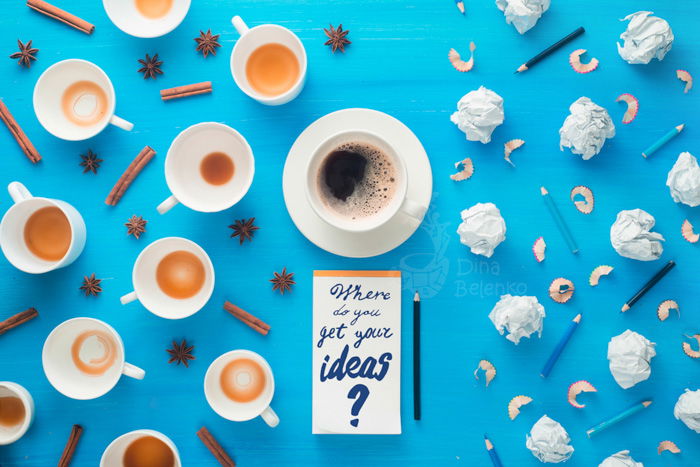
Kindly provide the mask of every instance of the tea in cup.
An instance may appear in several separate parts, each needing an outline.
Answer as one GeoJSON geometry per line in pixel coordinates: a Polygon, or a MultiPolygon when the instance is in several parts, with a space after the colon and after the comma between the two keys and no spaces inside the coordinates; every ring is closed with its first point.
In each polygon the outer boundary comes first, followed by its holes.
{"type": "Polygon", "coordinates": [[[100,461],[100,467],[181,467],[181,462],[178,450],[173,442],[164,434],[154,430],[140,429],[122,435],[114,440],[105,450],[100,461]]]}
{"type": "Polygon", "coordinates": [[[34,402],[29,392],[23,387],[16,383],[5,381],[0,381],[0,445],[5,445],[13,443],[22,437],[26,432],[32,423],[34,414],[34,402]]]}
{"type": "Polygon", "coordinates": [[[103,5],[108,16],[115,25],[124,32],[135,37],[150,38],[162,36],[172,31],[180,24],[187,14],[190,7],[191,0],[134,0],[130,1],[118,0],[103,0],[103,5]]]}

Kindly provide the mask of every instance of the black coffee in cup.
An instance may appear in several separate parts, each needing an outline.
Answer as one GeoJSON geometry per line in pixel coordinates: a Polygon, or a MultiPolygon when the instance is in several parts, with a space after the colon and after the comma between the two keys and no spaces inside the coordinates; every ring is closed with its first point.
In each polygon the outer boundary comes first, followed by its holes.
{"type": "Polygon", "coordinates": [[[333,211],[342,217],[356,219],[371,216],[378,213],[390,203],[396,193],[396,168],[390,156],[380,149],[370,144],[362,142],[348,142],[338,146],[327,154],[321,164],[319,175],[319,191],[322,201],[333,211]]]}

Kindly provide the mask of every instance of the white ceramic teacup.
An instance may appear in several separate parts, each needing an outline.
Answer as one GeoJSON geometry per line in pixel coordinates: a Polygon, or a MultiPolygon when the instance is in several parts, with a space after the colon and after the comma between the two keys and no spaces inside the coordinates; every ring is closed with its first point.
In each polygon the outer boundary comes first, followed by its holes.
{"type": "Polygon", "coordinates": [[[34,89],[33,98],[34,111],[39,121],[48,132],[61,139],[75,141],[88,139],[98,134],[110,123],[129,132],[133,128],[133,124],[115,115],[116,98],[114,88],[107,74],[99,67],[91,62],[79,59],[68,59],[56,63],[47,68],[38,79],[34,89]],[[79,81],[90,81],[98,85],[105,92],[107,100],[107,107],[103,117],[97,122],[88,126],[79,125],[70,121],[65,115],[62,106],[62,101],[64,93],[68,87],[79,81]]]}
{"type": "Polygon", "coordinates": [[[211,363],[205,375],[204,382],[204,390],[207,401],[211,408],[222,417],[232,421],[246,421],[260,416],[271,427],[276,427],[279,423],[279,418],[270,406],[274,393],[275,388],[274,379],[271,367],[263,357],[254,352],[246,350],[234,350],[221,355],[211,363]],[[265,373],[266,385],[261,395],[253,401],[242,403],[234,401],[227,397],[221,388],[220,379],[221,372],[230,361],[242,358],[251,359],[259,364],[265,373]]]}
{"type": "Polygon", "coordinates": [[[9,427],[0,425],[0,445],[7,445],[13,443],[22,437],[28,430],[33,420],[34,414],[34,403],[31,395],[26,389],[17,383],[6,381],[0,381],[0,397],[15,397],[19,398],[23,405],[25,410],[25,418],[23,422],[17,425],[9,427]]]}
{"type": "Polygon", "coordinates": [[[162,16],[155,18],[146,17],[138,9],[135,1],[113,0],[103,0],[103,5],[108,16],[113,23],[124,32],[135,37],[146,38],[160,37],[174,30],[183,20],[187,14],[190,7],[191,0],[172,0],[172,5],[168,11],[162,16]]]}
{"type": "Polygon", "coordinates": [[[184,238],[176,237],[166,237],[153,242],[140,253],[134,265],[132,275],[134,291],[122,296],[120,300],[123,305],[130,303],[137,300],[152,313],[158,316],[169,319],[181,319],[192,315],[205,306],[212,294],[215,280],[215,274],[212,262],[206,252],[197,244],[184,238]],[[205,271],[205,280],[203,286],[194,296],[184,299],[179,299],[171,297],[161,290],[156,279],[156,271],[160,262],[167,254],[182,250],[187,251],[196,255],[203,264],[205,271]]]}
{"type": "Polygon", "coordinates": [[[252,150],[244,137],[237,131],[226,125],[213,122],[205,122],[191,126],[180,133],[173,141],[168,151],[165,162],[165,175],[167,184],[172,194],[156,208],[162,215],[179,203],[199,212],[217,212],[229,208],[238,202],[247,192],[254,178],[255,163],[252,150]],[[200,172],[200,164],[205,157],[214,152],[221,152],[233,159],[234,171],[232,178],[222,185],[213,185],[206,182],[200,172]]]}
{"type": "Polygon", "coordinates": [[[350,232],[365,232],[378,228],[390,220],[400,211],[418,222],[422,221],[427,208],[415,202],[407,197],[407,172],[403,159],[393,146],[377,134],[364,130],[346,130],[330,135],[315,148],[308,161],[306,171],[305,189],[308,202],[319,217],[327,223],[339,229],[350,232]],[[384,153],[392,162],[395,168],[396,185],[392,199],[378,212],[372,215],[355,219],[342,216],[330,208],[323,200],[320,187],[323,164],[329,154],[340,145],[351,142],[361,142],[375,147],[384,153]]]}
{"type": "Polygon", "coordinates": [[[181,462],[178,450],[172,440],[162,433],[154,430],[146,429],[138,429],[122,435],[111,442],[104,451],[99,464],[100,467],[124,467],[123,458],[126,450],[132,442],[139,438],[148,436],[157,438],[165,443],[173,452],[175,460],[174,467],[181,467],[181,462]]]}
{"type": "Polygon", "coordinates": [[[86,238],[86,227],[83,219],[78,211],[71,205],[63,201],[38,197],[33,197],[24,185],[15,181],[8,184],[8,191],[15,204],[5,213],[0,224],[0,246],[5,256],[12,265],[25,272],[35,274],[43,273],[64,267],[70,264],[82,253],[86,238]],[[63,258],[57,261],[48,261],[33,254],[27,246],[24,237],[24,227],[30,216],[38,210],[47,207],[57,207],[65,214],[70,224],[72,237],[70,246],[63,258]]]}
{"type": "MultiPolygon", "coordinates": [[[[93,318],[79,317],[65,321],[52,330],[44,344],[42,352],[42,360],[43,368],[47,378],[54,388],[66,396],[74,399],[83,400],[93,399],[102,396],[111,390],[123,375],[136,379],[144,379],[145,371],[125,361],[123,341],[120,336],[111,326],[104,322],[93,318]],[[98,331],[107,333],[116,345],[116,357],[113,364],[103,373],[98,375],[92,375],[82,372],[74,363],[72,353],[72,347],[78,337],[86,331],[98,331]]],[[[95,359],[103,356],[105,351],[104,346],[100,345],[89,348],[95,355],[95,359]]]]}
{"type": "Polygon", "coordinates": [[[293,32],[286,28],[275,24],[265,24],[249,28],[239,16],[235,16],[231,19],[233,25],[241,36],[237,41],[233,49],[230,62],[231,71],[235,82],[240,89],[250,97],[265,105],[282,105],[294,99],[303,89],[306,77],[307,67],[307,57],[305,49],[301,41],[293,32]],[[299,76],[296,83],[284,93],[274,96],[263,95],[255,90],[250,84],[246,75],[246,65],[251,53],[259,47],[271,43],[276,43],[284,45],[294,53],[299,63],[299,76]]]}

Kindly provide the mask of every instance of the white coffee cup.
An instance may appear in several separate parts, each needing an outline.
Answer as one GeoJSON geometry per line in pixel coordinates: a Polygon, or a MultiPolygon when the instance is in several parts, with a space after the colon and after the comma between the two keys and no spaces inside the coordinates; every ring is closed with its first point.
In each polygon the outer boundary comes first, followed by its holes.
{"type": "Polygon", "coordinates": [[[212,294],[215,280],[215,274],[212,262],[206,252],[197,244],[184,238],[176,237],[166,237],[149,244],[139,255],[134,265],[132,275],[134,290],[120,298],[122,305],[138,300],[148,310],[155,315],[169,319],[181,319],[192,315],[205,306],[212,294]],[[156,279],[156,271],[160,262],[167,254],[182,250],[191,252],[199,258],[205,269],[205,280],[203,286],[194,296],[184,299],[179,299],[171,297],[161,290],[156,279]]]}
{"type": "Polygon", "coordinates": [[[123,341],[120,336],[111,326],[104,322],[93,318],[81,317],[66,320],[53,329],[45,341],[42,352],[42,360],[43,368],[47,378],[54,388],[64,395],[73,399],[83,400],[94,399],[103,395],[110,391],[123,375],[140,380],[144,378],[145,371],[125,361],[123,341]],[[109,335],[117,345],[115,362],[103,373],[99,375],[92,375],[81,372],[72,360],[72,347],[77,338],[85,331],[100,331],[109,335]]]}
{"type": "Polygon", "coordinates": [[[114,88],[107,74],[99,67],[91,62],[79,59],[68,59],[56,63],[47,68],[38,79],[34,89],[33,98],[34,111],[39,121],[48,132],[61,139],[75,141],[88,139],[98,134],[110,123],[124,130],[129,131],[133,128],[133,124],[115,115],[116,98],[114,88]],[[103,89],[107,97],[107,108],[105,114],[101,120],[92,125],[86,126],[78,125],[72,122],[65,116],[62,106],[63,95],[67,88],[78,81],[92,81],[103,89]]]}
{"type": "Polygon", "coordinates": [[[178,450],[172,440],[162,433],[154,430],[146,429],[138,429],[122,435],[111,442],[104,451],[99,464],[100,467],[123,467],[123,458],[126,450],[131,443],[137,439],[144,437],[154,437],[164,442],[172,451],[174,455],[175,461],[174,467],[181,467],[181,462],[178,450]]]}
{"type": "Polygon", "coordinates": [[[82,253],[86,238],[86,227],[83,219],[78,211],[71,205],[63,201],[32,196],[25,186],[17,181],[8,184],[8,191],[15,204],[5,213],[0,224],[0,246],[5,256],[14,267],[28,273],[37,274],[43,273],[64,267],[70,264],[82,253]],[[57,261],[48,261],[33,254],[27,246],[24,237],[24,227],[30,216],[40,209],[48,207],[57,207],[65,214],[69,222],[72,236],[70,245],[64,257],[57,261]]]}
{"type": "Polygon", "coordinates": [[[190,7],[191,0],[173,0],[171,8],[166,14],[158,18],[150,18],[145,16],[137,9],[135,1],[113,0],[103,0],[103,5],[106,12],[111,21],[121,30],[130,35],[141,38],[151,38],[163,36],[176,28],[183,20],[187,14],[190,7]]]}
{"type": "Polygon", "coordinates": [[[255,163],[252,150],[244,137],[237,131],[226,125],[213,122],[205,122],[191,126],[180,133],[173,141],[168,151],[165,162],[165,178],[172,195],[156,208],[162,215],[179,203],[199,212],[218,212],[229,208],[242,199],[251,185],[254,175],[255,163]],[[221,152],[232,158],[234,165],[234,174],[227,183],[220,185],[213,185],[206,182],[200,174],[200,164],[205,157],[214,152],[221,152]]]}
{"type": "Polygon", "coordinates": [[[271,427],[276,427],[279,423],[279,418],[270,406],[274,393],[275,388],[274,379],[271,367],[263,357],[254,352],[246,350],[234,350],[221,355],[211,363],[205,375],[204,382],[204,390],[206,399],[211,408],[220,416],[231,421],[246,421],[260,416],[271,427]],[[221,388],[220,379],[221,372],[230,361],[243,358],[250,359],[259,364],[264,369],[266,380],[266,385],[261,395],[253,401],[242,403],[234,401],[227,397],[221,388]]]}
{"type": "Polygon", "coordinates": [[[308,161],[306,171],[305,189],[308,202],[319,217],[327,223],[339,229],[350,232],[365,232],[378,228],[390,220],[400,211],[416,221],[421,222],[426,211],[427,207],[417,203],[407,197],[407,173],[405,164],[400,154],[383,138],[376,134],[366,130],[346,130],[330,135],[316,147],[308,161]],[[329,154],[343,143],[359,142],[366,143],[380,150],[389,157],[395,168],[396,185],[394,195],[387,205],[374,215],[352,219],[342,216],[331,209],[323,200],[320,187],[323,164],[329,154]]]}
{"type": "Polygon", "coordinates": [[[293,32],[286,28],[275,24],[265,24],[249,28],[239,16],[235,16],[231,19],[233,25],[241,36],[237,41],[233,49],[230,62],[231,71],[235,82],[240,89],[250,97],[265,105],[282,105],[294,99],[303,89],[306,77],[307,65],[307,57],[305,49],[301,41],[293,32]],[[288,90],[280,95],[272,96],[264,95],[254,90],[250,84],[246,75],[246,65],[251,53],[261,46],[272,43],[283,44],[295,54],[299,64],[299,76],[297,82],[288,90]]]}
{"type": "Polygon", "coordinates": [[[15,397],[19,398],[23,405],[25,410],[25,418],[23,422],[17,425],[10,427],[0,425],[0,445],[7,445],[13,443],[21,438],[28,430],[34,418],[34,403],[31,395],[26,389],[17,383],[6,381],[0,381],[0,397],[15,397]]]}

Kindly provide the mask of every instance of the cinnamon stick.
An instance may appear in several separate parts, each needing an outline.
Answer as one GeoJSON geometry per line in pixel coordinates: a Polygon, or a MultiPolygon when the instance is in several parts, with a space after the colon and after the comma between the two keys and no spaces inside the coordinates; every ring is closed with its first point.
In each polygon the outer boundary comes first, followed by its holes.
{"type": "Polygon", "coordinates": [[[36,11],[66,24],[87,34],[92,34],[95,28],[94,25],[74,15],[52,5],[42,0],[27,0],[27,6],[28,6],[36,11]]]}
{"type": "Polygon", "coordinates": [[[71,461],[77,446],[77,444],[82,434],[83,430],[82,426],[75,424],[73,426],[66,445],[60,459],[58,463],[58,467],[68,467],[71,461]]]}
{"type": "Polygon", "coordinates": [[[224,309],[250,327],[263,335],[267,335],[271,328],[268,324],[237,306],[227,301],[224,304],[224,309]]]}
{"type": "Polygon", "coordinates": [[[212,92],[212,85],[211,81],[207,81],[203,82],[197,83],[166,89],[160,91],[161,99],[164,101],[201,94],[210,93],[212,92]]]}
{"type": "Polygon", "coordinates": [[[7,107],[1,99],[0,101],[0,118],[6,125],[26,156],[28,157],[31,162],[36,163],[41,160],[41,156],[14,118],[7,107]]]}
{"type": "Polygon", "coordinates": [[[26,310],[16,314],[5,320],[0,323],[0,335],[38,316],[38,312],[35,308],[31,307],[26,310]]]}
{"type": "Polygon", "coordinates": [[[223,467],[236,467],[235,463],[209,431],[204,425],[200,430],[197,431],[197,435],[203,443],[209,450],[223,467]]]}
{"type": "Polygon", "coordinates": [[[155,156],[156,152],[149,146],[145,146],[127,168],[112,189],[105,201],[107,205],[115,206],[122,197],[133,181],[150,161],[155,156]]]}

